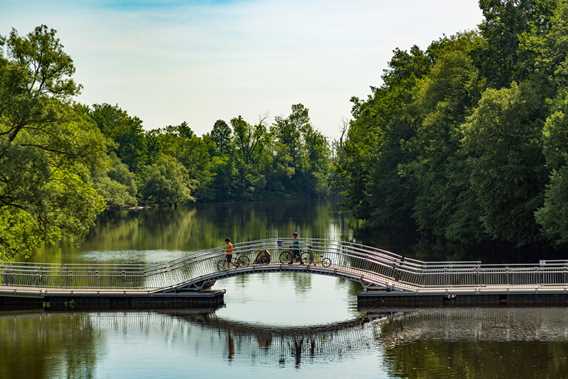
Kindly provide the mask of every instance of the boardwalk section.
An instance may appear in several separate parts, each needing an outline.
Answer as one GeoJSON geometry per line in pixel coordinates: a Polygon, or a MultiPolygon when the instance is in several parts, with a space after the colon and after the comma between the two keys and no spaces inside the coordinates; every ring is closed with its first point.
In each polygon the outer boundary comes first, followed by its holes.
{"type": "Polygon", "coordinates": [[[367,294],[360,295],[368,300],[374,297],[406,299],[420,297],[424,299],[430,297],[452,299],[465,296],[495,295],[500,302],[503,296],[528,294],[532,296],[549,295],[565,298],[568,294],[568,260],[542,261],[530,264],[484,264],[479,261],[447,261],[429,262],[405,257],[382,249],[351,242],[311,238],[298,241],[274,238],[236,244],[232,264],[228,266],[224,261],[224,253],[222,248],[211,249],[189,252],[185,256],[165,263],[155,264],[68,264],[64,265],[20,263],[0,265],[0,296],[43,296],[47,294],[63,296],[154,296],[158,294],[193,293],[208,289],[218,280],[234,276],[265,272],[302,272],[346,278],[360,283],[367,294]]]}

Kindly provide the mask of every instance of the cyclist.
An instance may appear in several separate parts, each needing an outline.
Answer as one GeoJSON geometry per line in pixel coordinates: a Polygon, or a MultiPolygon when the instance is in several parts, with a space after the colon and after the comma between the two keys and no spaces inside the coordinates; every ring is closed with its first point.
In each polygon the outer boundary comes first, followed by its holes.
{"type": "Polygon", "coordinates": [[[293,235],[292,247],[291,252],[292,252],[291,257],[291,261],[288,263],[292,265],[295,259],[299,259],[300,260],[300,264],[303,265],[304,263],[301,256],[300,242],[298,238],[299,234],[296,232],[294,232],[293,235]]]}
{"type": "Polygon", "coordinates": [[[225,253],[226,265],[229,266],[232,260],[232,255],[234,250],[234,246],[229,238],[226,238],[225,241],[226,246],[225,249],[225,253]]]}

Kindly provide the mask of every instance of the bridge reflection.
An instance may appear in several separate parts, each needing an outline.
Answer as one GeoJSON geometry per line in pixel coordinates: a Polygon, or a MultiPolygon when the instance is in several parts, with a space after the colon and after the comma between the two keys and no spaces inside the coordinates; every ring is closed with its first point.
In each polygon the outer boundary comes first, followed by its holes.
{"type": "Polygon", "coordinates": [[[250,324],[221,318],[212,313],[196,313],[188,311],[83,313],[0,313],[0,377],[19,377],[18,373],[33,368],[38,372],[30,377],[77,377],[86,372],[94,374],[96,368],[107,356],[104,350],[113,351],[113,346],[123,346],[121,341],[137,341],[138,346],[148,346],[147,353],[153,356],[157,350],[174,351],[189,362],[200,360],[210,362],[214,367],[220,359],[230,364],[299,367],[306,365],[357,358],[367,355],[376,355],[377,365],[387,366],[393,376],[420,377],[419,372],[428,372],[433,375],[433,367],[450,376],[459,376],[461,366],[452,366],[452,362],[460,361],[472,372],[481,374],[487,370],[500,375],[486,375],[490,377],[501,377],[502,365],[497,357],[514,361],[520,373],[529,369],[537,353],[540,362],[561,377],[568,369],[568,362],[565,358],[568,353],[568,308],[479,308],[475,309],[423,309],[401,313],[396,310],[375,314],[372,309],[366,309],[361,317],[343,322],[302,327],[290,327],[250,324]],[[23,367],[19,356],[25,356],[29,367],[23,367]]]}
{"type": "Polygon", "coordinates": [[[362,316],[347,321],[327,324],[291,327],[263,325],[233,321],[217,317],[214,313],[200,314],[189,311],[161,311],[150,313],[119,313],[107,314],[103,313],[91,315],[91,322],[95,328],[103,329],[108,328],[125,333],[136,329],[146,334],[158,329],[166,333],[166,338],[173,338],[195,349],[201,354],[215,355],[228,361],[247,360],[257,363],[301,366],[305,362],[311,362],[342,359],[356,356],[363,351],[373,351],[378,337],[379,324],[387,320],[387,315],[362,316]]]}
{"type": "Polygon", "coordinates": [[[155,332],[163,334],[166,339],[181,343],[197,351],[231,361],[244,359],[259,363],[284,365],[293,364],[298,367],[303,363],[357,357],[360,353],[391,349],[419,341],[474,342],[515,342],[538,341],[568,342],[568,309],[562,308],[549,309],[535,308],[520,309],[510,308],[493,308],[461,309],[424,309],[401,312],[395,309],[389,311],[366,309],[362,316],[348,321],[318,325],[290,327],[239,322],[221,318],[212,313],[198,313],[194,311],[168,311],[137,313],[105,313],[91,314],[88,321],[95,330],[109,328],[125,334],[138,331],[147,334],[155,332]]]}
{"type": "Polygon", "coordinates": [[[186,320],[194,325],[213,331],[217,334],[226,334],[228,359],[235,359],[235,346],[239,346],[239,356],[248,357],[254,360],[275,361],[283,365],[293,360],[295,366],[299,367],[303,361],[342,359],[364,350],[371,350],[375,347],[376,331],[376,326],[387,319],[385,314],[371,319],[365,316],[342,322],[327,324],[298,327],[286,327],[252,324],[227,320],[211,315],[178,315],[174,316],[186,320]]]}

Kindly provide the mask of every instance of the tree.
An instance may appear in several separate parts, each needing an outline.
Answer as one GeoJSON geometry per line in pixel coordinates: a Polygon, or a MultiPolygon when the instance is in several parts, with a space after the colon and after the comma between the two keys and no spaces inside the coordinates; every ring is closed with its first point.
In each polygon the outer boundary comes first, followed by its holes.
{"type": "Polygon", "coordinates": [[[234,183],[235,192],[239,198],[252,199],[255,193],[260,191],[265,188],[266,180],[264,173],[269,164],[270,156],[270,152],[267,148],[269,140],[269,136],[265,125],[262,120],[254,126],[250,124],[240,116],[238,116],[230,121],[233,131],[234,156],[236,169],[236,183],[234,183]]]}
{"type": "Polygon", "coordinates": [[[532,75],[532,70],[526,70],[529,56],[519,48],[526,33],[539,34],[546,33],[550,25],[551,15],[558,0],[480,0],[480,6],[485,19],[479,27],[484,40],[473,54],[477,66],[482,74],[488,81],[488,85],[495,88],[508,87],[512,81],[519,81],[527,79],[527,75],[532,75]]]}
{"type": "Polygon", "coordinates": [[[313,196],[326,196],[329,188],[329,176],[331,163],[330,160],[330,147],[327,138],[322,134],[313,128],[311,126],[305,129],[304,134],[304,140],[307,152],[308,166],[308,185],[304,192],[313,196]]]}
{"type": "Polygon", "coordinates": [[[55,31],[42,25],[23,38],[13,29],[8,39],[1,39],[7,50],[7,57],[0,56],[0,166],[2,170],[0,188],[0,257],[12,258],[17,254],[27,255],[41,243],[54,243],[64,237],[70,240],[77,240],[87,233],[97,214],[104,208],[104,200],[95,189],[90,168],[99,166],[107,148],[106,140],[87,118],[78,106],[72,104],[72,97],[78,93],[80,88],[71,77],[75,70],[72,60],[64,51],[55,31]]]}
{"type": "Polygon", "coordinates": [[[372,95],[365,101],[353,98],[352,119],[337,162],[338,171],[347,179],[346,195],[350,206],[354,209],[357,216],[367,219],[373,228],[386,230],[415,228],[412,218],[415,195],[411,176],[400,174],[400,167],[413,159],[414,154],[405,147],[409,139],[414,136],[417,120],[411,105],[415,87],[418,80],[428,72],[432,60],[416,46],[409,51],[395,50],[388,69],[383,72],[383,85],[378,88],[372,88],[372,95]]]}
{"type": "Polygon", "coordinates": [[[178,162],[175,158],[165,155],[159,158],[155,163],[146,167],[142,174],[142,182],[140,186],[140,192],[141,200],[144,204],[170,207],[184,204],[191,200],[191,189],[192,187],[188,173],[184,166],[178,162]]]}
{"type": "Polygon", "coordinates": [[[210,134],[211,138],[215,144],[216,150],[216,154],[220,156],[230,154],[232,149],[231,145],[232,133],[231,129],[224,120],[217,120],[214,124],[213,128],[210,134]]]}
{"type": "Polygon", "coordinates": [[[94,174],[95,185],[99,193],[104,197],[106,204],[106,209],[113,210],[137,205],[137,187],[135,175],[129,171],[128,166],[121,161],[115,154],[111,154],[109,158],[94,174]]]}
{"type": "Polygon", "coordinates": [[[78,94],[81,87],[75,83],[71,77],[75,71],[72,58],[63,51],[63,46],[57,37],[55,29],[49,29],[44,25],[40,25],[25,37],[20,36],[14,28],[6,41],[0,39],[1,47],[6,43],[8,54],[8,59],[0,57],[2,71],[0,77],[0,114],[2,118],[3,128],[0,133],[8,142],[13,142],[24,129],[32,129],[36,132],[46,133],[51,125],[59,121],[63,116],[58,108],[59,102],[68,103],[71,97],[78,94]]]}
{"type": "Polygon", "coordinates": [[[485,91],[476,109],[464,125],[463,148],[468,157],[471,187],[477,197],[482,214],[481,219],[487,232],[496,239],[521,244],[535,241],[540,237],[533,213],[543,204],[543,190],[547,175],[542,150],[542,122],[534,116],[540,106],[538,96],[530,87],[513,83],[512,87],[499,90],[489,89],[485,91]]]}
{"type": "Polygon", "coordinates": [[[440,40],[428,49],[434,63],[429,73],[417,82],[414,104],[419,121],[416,127],[415,135],[409,139],[405,146],[416,157],[401,167],[401,171],[413,177],[416,188],[416,197],[414,207],[414,216],[418,227],[421,232],[436,239],[447,240],[464,243],[471,243],[482,239],[474,197],[468,191],[469,185],[464,166],[464,160],[459,151],[461,135],[460,126],[473,105],[479,97],[478,73],[473,65],[470,53],[478,43],[478,38],[475,34],[467,33],[440,40]]]}
{"type": "Polygon", "coordinates": [[[415,47],[409,52],[395,50],[380,87],[372,87],[372,94],[365,100],[353,99],[352,119],[344,140],[337,144],[334,183],[341,184],[349,205],[373,230],[392,231],[397,226],[413,228],[415,223],[423,242],[456,242],[467,247],[483,243],[517,246],[542,242],[543,235],[534,215],[550,239],[559,242],[566,241],[566,167],[562,158],[568,144],[563,137],[566,88],[568,81],[568,0],[480,0],[484,18],[478,32],[461,33],[434,41],[424,53],[415,47]]]}
{"type": "Polygon", "coordinates": [[[271,177],[268,184],[272,190],[294,193],[301,193],[308,197],[326,193],[328,188],[327,177],[329,168],[330,152],[329,144],[326,138],[312,127],[308,109],[302,104],[294,104],[291,108],[291,112],[287,118],[276,117],[270,133],[274,140],[273,144],[274,154],[271,177]]]}
{"type": "Polygon", "coordinates": [[[101,132],[115,143],[112,150],[123,162],[127,164],[130,170],[135,172],[140,171],[146,162],[147,158],[147,154],[145,136],[141,120],[137,117],[130,117],[127,112],[123,110],[117,105],[113,106],[108,104],[94,104],[89,114],[101,132]]]}
{"type": "Polygon", "coordinates": [[[146,139],[155,145],[155,150],[160,154],[172,157],[184,166],[192,183],[193,191],[193,195],[198,199],[209,199],[211,183],[213,182],[216,169],[220,159],[214,156],[214,143],[209,136],[200,137],[194,134],[190,127],[185,121],[179,125],[173,126],[168,126],[164,128],[151,131],[146,139]]]}
{"type": "Polygon", "coordinates": [[[547,167],[551,172],[546,189],[544,206],[537,211],[536,216],[539,223],[543,227],[546,234],[550,239],[560,244],[564,244],[568,243],[568,93],[561,100],[557,101],[557,105],[555,111],[547,118],[543,132],[544,144],[544,152],[546,159],[547,167]]]}

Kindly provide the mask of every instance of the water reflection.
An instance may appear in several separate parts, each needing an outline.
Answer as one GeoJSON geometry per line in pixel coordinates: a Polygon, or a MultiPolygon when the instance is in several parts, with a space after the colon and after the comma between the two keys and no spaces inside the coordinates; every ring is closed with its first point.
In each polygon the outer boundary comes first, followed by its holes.
{"type": "MultiPolygon", "coordinates": [[[[261,377],[280,378],[301,377],[390,378],[473,377],[500,378],[546,377],[555,378],[565,377],[568,370],[568,312],[565,308],[499,309],[434,309],[392,314],[382,322],[367,322],[342,331],[337,330],[315,335],[304,331],[296,335],[290,331],[306,325],[337,325],[337,321],[358,319],[361,315],[354,306],[358,285],[346,280],[307,274],[281,273],[240,276],[217,282],[216,287],[227,289],[226,307],[209,316],[174,313],[71,313],[0,314],[0,378],[133,378],[226,377],[238,378],[261,377]]],[[[206,206],[172,211],[146,211],[100,222],[86,242],[78,247],[65,246],[38,253],[34,260],[57,262],[158,262],[176,258],[192,250],[219,245],[228,234],[236,241],[288,235],[298,229],[304,237],[312,236],[351,240],[350,217],[338,212],[330,203],[274,202],[206,206]]],[[[377,240],[375,245],[388,247],[388,243],[377,240]]],[[[394,235],[406,241],[407,235],[394,235]]],[[[400,245],[395,251],[407,251],[400,245]]]]}
{"type": "Polygon", "coordinates": [[[187,321],[197,327],[209,330],[222,341],[226,340],[226,356],[229,361],[236,359],[247,360],[253,363],[277,364],[281,367],[291,364],[298,369],[305,362],[314,363],[318,361],[331,361],[348,357],[355,358],[362,351],[373,350],[374,332],[373,326],[385,318],[376,318],[372,320],[366,317],[359,317],[348,321],[299,327],[287,327],[232,321],[209,314],[201,315],[185,314],[177,312],[171,316],[187,321]]]}
{"type": "Polygon", "coordinates": [[[516,378],[531,377],[563,378],[568,369],[568,309],[504,309],[444,309],[372,314],[345,321],[300,327],[278,326],[229,320],[214,314],[198,314],[188,311],[128,313],[56,313],[0,314],[0,378],[101,377],[119,377],[123,378],[196,376],[201,377],[248,377],[256,375],[287,377],[292,372],[301,377],[329,376],[331,372],[344,377],[401,377],[410,378],[455,377],[475,378],[480,377],[516,378]]]}
{"type": "Polygon", "coordinates": [[[433,340],[482,342],[480,341],[499,342],[564,341],[568,340],[568,308],[552,308],[548,309],[536,308],[459,308],[457,309],[423,309],[412,312],[404,312],[395,317],[391,317],[382,329],[383,339],[387,346],[394,346],[411,342],[433,340]]]}
{"type": "Polygon", "coordinates": [[[67,262],[101,261],[108,262],[161,262],[177,258],[189,251],[219,246],[228,235],[236,242],[272,237],[290,236],[293,231],[299,231],[302,237],[327,237],[337,239],[348,239],[353,237],[349,226],[350,218],[348,213],[340,211],[334,204],[327,202],[282,201],[280,202],[262,202],[200,205],[194,208],[183,208],[175,210],[147,210],[123,214],[122,217],[113,216],[99,221],[87,240],[79,246],[64,245],[39,251],[33,257],[34,261],[67,262]]]}
{"type": "Polygon", "coordinates": [[[1,313],[0,318],[0,378],[51,378],[66,377],[70,378],[93,377],[95,366],[100,357],[104,353],[105,343],[104,333],[94,325],[91,316],[87,314],[58,314],[40,313],[20,314],[1,313]]]}
{"type": "Polygon", "coordinates": [[[530,308],[526,309],[514,308],[491,308],[489,309],[465,309],[421,310],[392,317],[381,327],[381,342],[385,349],[384,361],[389,373],[394,377],[419,378],[435,377],[450,378],[558,378],[565,377],[568,370],[568,308],[530,308]]]}
{"type": "Polygon", "coordinates": [[[218,281],[215,285],[214,289],[226,289],[225,302],[227,306],[216,313],[221,317],[232,320],[284,326],[297,326],[326,323],[355,318],[360,315],[356,307],[356,297],[352,294],[357,293],[361,290],[360,284],[347,280],[340,280],[331,277],[306,273],[259,273],[234,277],[218,281]]]}

